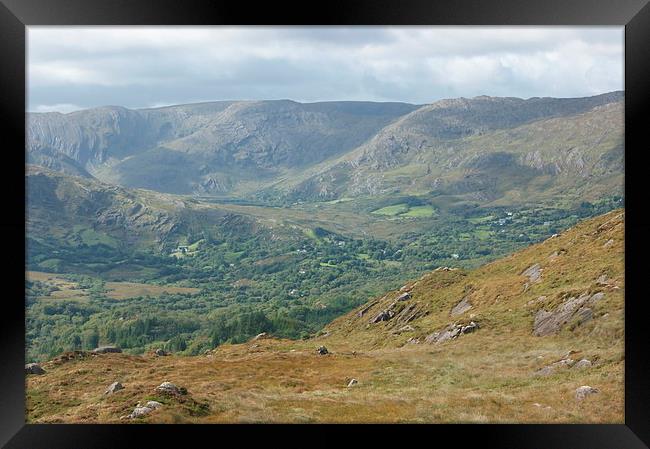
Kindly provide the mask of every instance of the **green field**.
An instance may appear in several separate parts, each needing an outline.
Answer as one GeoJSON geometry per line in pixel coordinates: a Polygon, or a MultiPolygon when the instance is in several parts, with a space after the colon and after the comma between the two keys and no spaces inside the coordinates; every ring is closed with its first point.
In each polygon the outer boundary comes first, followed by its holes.
{"type": "Polygon", "coordinates": [[[370,213],[377,215],[392,216],[396,216],[408,212],[409,208],[408,204],[402,203],[403,204],[398,204],[381,208],[373,211],[370,213]]]}

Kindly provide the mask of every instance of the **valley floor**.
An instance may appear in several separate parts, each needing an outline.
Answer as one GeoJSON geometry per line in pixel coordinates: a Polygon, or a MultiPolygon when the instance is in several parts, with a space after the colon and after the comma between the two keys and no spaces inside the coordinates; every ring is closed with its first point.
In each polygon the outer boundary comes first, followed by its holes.
{"type": "Polygon", "coordinates": [[[512,339],[507,336],[491,337],[477,333],[439,345],[408,345],[403,348],[362,351],[322,338],[300,342],[264,338],[239,345],[224,345],[206,355],[193,357],[79,353],[69,360],[59,358],[44,364],[45,375],[27,377],[27,420],[31,423],[106,423],[129,422],[169,423],[298,423],[320,422],[405,423],[624,423],[623,347],[597,348],[587,340],[576,339],[570,343],[559,337],[512,339]],[[564,357],[570,350],[572,359],[588,358],[594,362],[590,368],[568,368],[547,376],[539,376],[536,371],[564,357]],[[124,419],[139,402],[143,404],[153,399],[164,405],[143,418],[124,419]],[[187,395],[169,396],[156,392],[155,388],[166,380],[187,389],[187,395]],[[580,401],[575,398],[575,389],[583,385],[595,386],[600,392],[580,401]],[[115,381],[122,382],[124,389],[108,395],[103,392],[115,381]],[[327,345],[330,354],[320,356],[315,349],[322,343],[327,345]],[[347,387],[353,377],[359,383],[347,387]]]}

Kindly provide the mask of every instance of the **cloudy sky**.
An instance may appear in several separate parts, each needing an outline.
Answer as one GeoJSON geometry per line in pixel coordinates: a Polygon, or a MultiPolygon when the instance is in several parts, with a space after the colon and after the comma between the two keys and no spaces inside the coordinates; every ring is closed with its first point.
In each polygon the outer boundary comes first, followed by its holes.
{"type": "Polygon", "coordinates": [[[398,101],[422,104],[445,98],[482,95],[528,97],[540,96],[567,97],[586,96],[623,89],[623,27],[237,27],[47,27],[29,26],[28,31],[28,111],[67,111],[103,105],[120,105],[133,108],[216,100],[261,99],[290,99],[303,102],[338,100],[398,101]]]}

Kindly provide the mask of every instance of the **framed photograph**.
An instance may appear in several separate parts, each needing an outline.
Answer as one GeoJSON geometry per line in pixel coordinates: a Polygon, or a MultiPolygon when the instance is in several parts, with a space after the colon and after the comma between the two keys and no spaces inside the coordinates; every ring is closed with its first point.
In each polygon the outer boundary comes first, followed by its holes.
{"type": "Polygon", "coordinates": [[[360,435],[369,444],[414,437],[501,448],[645,448],[650,441],[645,282],[650,224],[644,217],[648,93],[650,10],[646,0],[514,2],[353,1],[303,6],[203,1],[2,0],[0,7],[1,76],[5,165],[5,284],[0,442],[7,447],[123,447],[168,443],[173,433],[186,441],[227,436],[245,443],[261,436],[282,445],[297,429],[304,444],[326,446],[360,435]]]}

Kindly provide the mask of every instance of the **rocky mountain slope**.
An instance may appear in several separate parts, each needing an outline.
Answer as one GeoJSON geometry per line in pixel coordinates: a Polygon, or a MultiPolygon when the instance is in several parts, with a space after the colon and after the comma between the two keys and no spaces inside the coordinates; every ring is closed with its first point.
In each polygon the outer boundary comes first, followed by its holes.
{"type": "Polygon", "coordinates": [[[153,109],[130,110],[122,107],[105,107],[65,114],[56,113],[28,114],[28,155],[30,162],[78,174],[90,173],[100,179],[132,187],[140,187],[174,193],[221,193],[230,191],[238,184],[273,178],[287,169],[304,167],[355,148],[397,117],[416,109],[414,105],[395,103],[342,102],[303,104],[287,101],[256,101],[218,102],[175,106],[153,109]]]}
{"type": "Polygon", "coordinates": [[[152,247],[163,251],[178,244],[179,240],[192,233],[202,233],[210,229],[226,232],[238,232],[244,235],[264,226],[261,221],[214,206],[200,203],[192,199],[148,190],[129,189],[87,178],[59,173],[40,166],[28,165],[26,174],[27,230],[28,241],[38,244],[51,243],[55,246],[103,244],[108,247],[116,248],[136,246],[145,248],[152,247]]]}
{"type": "Polygon", "coordinates": [[[624,418],[624,323],[624,211],[619,209],[582,223],[552,238],[469,272],[443,267],[375,299],[331,323],[319,335],[304,341],[277,340],[263,334],[241,345],[224,345],[197,357],[149,354],[142,356],[113,353],[74,352],[43,364],[44,373],[27,375],[27,422],[467,422],[622,423],[624,418]],[[117,381],[122,388],[107,388],[117,381]]]}
{"type": "Polygon", "coordinates": [[[428,193],[466,196],[479,201],[519,201],[533,192],[538,196],[553,193],[571,194],[581,199],[597,196],[602,185],[622,191],[623,129],[622,91],[592,97],[571,99],[478,97],[443,100],[424,106],[394,103],[338,102],[304,104],[289,101],[219,102],[133,110],[113,106],[69,113],[28,114],[28,161],[65,172],[89,176],[125,186],[145,188],[172,193],[320,200],[383,193],[428,193]]]}

